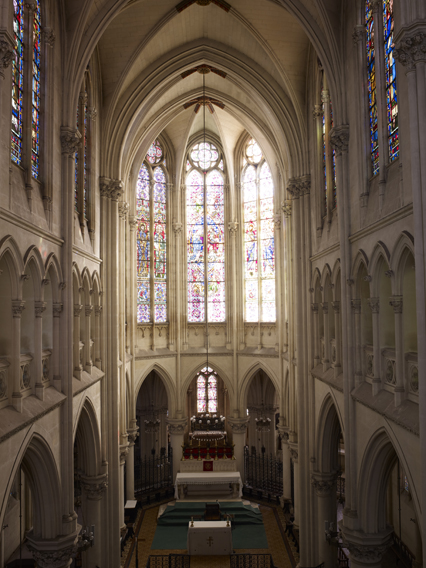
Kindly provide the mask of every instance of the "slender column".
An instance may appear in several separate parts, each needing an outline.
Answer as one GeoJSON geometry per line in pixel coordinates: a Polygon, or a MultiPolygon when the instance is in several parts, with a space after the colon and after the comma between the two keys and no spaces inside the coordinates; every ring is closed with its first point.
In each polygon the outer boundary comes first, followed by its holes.
{"type": "Polygon", "coordinates": [[[299,475],[298,448],[296,443],[290,442],[289,445],[291,458],[293,462],[293,469],[294,491],[293,512],[294,520],[294,524],[298,529],[300,522],[300,517],[299,513],[300,505],[300,480],[299,475]]]}
{"type": "MultiPolygon", "coordinates": [[[[52,231],[53,180],[54,160],[49,160],[49,164],[45,162],[41,164],[43,182],[42,186],[43,196],[43,204],[47,221],[52,231]]],[[[44,72],[48,78],[54,76],[55,70],[55,53],[53,49],[56,37],[52,28],[48,27],[42,28],[43,52],[43,56],[45,63],[44,72]]],[[[50,112],[46,112],[44,117],[43,148],[44,155],[52,156],[54,152],[55,137],[53,132],[54,126],[54,113],[50,112]]],[[[52,109],[54,105],[55,88],[54,81],[48,80],[45,83],[44,98],[44,108],[48,109],[52,109]]]]}
{"type": "Polygon", "coordinates": [[[311,303],[311,307],[313,315],[313,323],[314,345],[314,367],[320,363],[320,349],[319,326],[319,307],[318,303],[311,303]]]}
{"type": "Polygon", "coordinates": [[[244,460],[244,449],[245,445],[248,419],[237,419],[229,417],[227,418],[227,422],[230,427],[232,431],[233,436],[234,452],[234,457],[237,462],[237,469],[240,473],[243,482],[245,481],[244,460]]]}
{"type": "Polygon", "coordinates": [[[135,442],[138,435],[137,427],[132,431],[128,431],[128,438],[129,442],[128,451],[126,462],[126,500],[134,500],[134,454],[135,442]]]}
{"type": "Polygon", "coordinates": [[[124,514],[125,499],[124,488],[124,467],[129,450],[129,444],[121,444],[120,447],[120,451],[119,484],[119,523],[122,534],[126,529],[124,514]]]}
{"type": "Polygon", "coordinates": [[[339,300],[334,302],[332,302],[332,307],[334,312],[335,326],[335,355],[336,356],[332,357],[335,371],[335,376],[337,376],[341,369],[341,360],[342,362],[341,353],[342,342],[341,335],[341,325],[340,304],[339,300]]]}
{"type": "Polygon", "coordinates": [[[81,380],[82,367],[80,359],[80,315],[84,305],[78,304],[74,304],[74,312],[73,335],[73,376],[81,380]]]}
{"type": "Polygon", "coordinates": [[[337,513],[336,484],[337,476],[335,472],[329,473],[324,473],[314,472],[311,478],[311,482],[317,496],[318,512],[317,522],[315,525],[318,532],[318,540],[319,562],[324,562],[324,568],[334,568],[337,563],[337,548],[328,543],[325,536],[325,521],[333,523],[334,531],[337,531],[337,513]]]}
{"type": "Polygon", "coordinates": [[[379,320],[380,302],[378,297],[368,299],[368,304],[372,310],[373,330],[373,342],[374,364],[374,370],[373,387],[372,392],[374,397],[378,393],[381,388],[381,373],[380,356],[381,358],[380,349],[380,325],[379,320]]]}
{"type": "Polygon", "coordinates": [[[330,343],[329,320],[329,307],[328,302],[322,302],[321,305],[323,311],[324,329],[324,358],[322,362],[323,364],[323,370],[325,371],[329,368],[330,360],[330,343]]]}
{"type": "Polygon", "coordinates": [[[396,360],[395,365],[396,379],[396,383],[394,391],[395,393],[395,407],[399,406],[405,398],[404,373],[404,346],[403,323],[403,297],[398,295],[399,296],[392,296],[389,303],[394,308],[395,326],[395,342],[396,360]]]}
{"type": "Polygon", "coordinates": [[[102,305],[97,305],[94,307],[95,311],[95,328],[94,349],[94,353],[95,363],[98,368],[102,370],[101,347],[101,331],[102,327],[101,322],[102,305]]]}
{"type": "Polygon", "coordinates": [[[43,400],[44,396],[43,397],[44,390],[42,378],[43,373],[42,364],[42,315],[46,308],[46,302],[36,301],[35,304],[35,315],[34,338],[34,353],[33,364],[35,384],[35,393],[38,399],[43,400]]]}
{"type": "Polygon", "coordinates": [[[182,457],[182,446],[184,442],[184,436],[185,428],[187,424],[187,418],[179,419],[172,419],[168,418],[167,422],[169,429],[171,444],[173,455],[173,484],[176,478],[176,474],[180,471],[180,464],[182,457]]]}
{"type": "Polygon", "coordinates": [[[59,370],[60,366],[60,320],[61,314],[63,310],[63,303],[53,303],[53,341],[52,364],[52,368],[53,384],[58,391],[61,392],[61,379],[59,370]]]}
{"type": "Polygon", "coordinates": [[[80,479],[85,500],[85,522],[89,529],[94,525],[94,539],[93,546],[89,547],[87,551],[83,553],[86,561],[85,565],[89,567],[96,566],[101,566],[104,562],[103,556],[104,540],[107,536],[104,529],[101,510],[103,496],[108,486],[108,477],[106,473],[98,476],[87,476],[81,475],[80,479]]]}
{"type": "Polygon", "coordinates": [[[13,385],[12,403],[14,407],[18,412],[22,412],[21,376],[20,359],[21,326],[21,317],[22,313],[25,308],[25,302],[21,300],[12,300],[13,321],[12,355],[11,373],[13,385]]]}
{"type": "Polygon", "coordinates": [[[357,387],[363,380],[363,369],[362,364],[363,358],[361,340],[361,299],[351,299],[351,306],[355,328],[355,357],[354,361],[355,373],[355,382],[357,387]]]}
{"type": "Polygon", "coordinates": [[[286,501],[291,499],[291,464],[290,462],[291,458],[290,449],[288,443],[289,436],[288,431],[288,427],[279,426],[279,432],[281,436],[282,441],[281,445],[282,449],[283,477],[283,497],[286,501]]]}
{"type": "Polygon", "coordinates": [[[85,355],[84,364],[84,368],[87,373],[91,374],[93,365],[91,350],[92,351],[91,323],[91,319],[93,310],[93,305],[85,305],[85,316],[86,320],[85,324],[85,344],[84,351],[85,355]]]}

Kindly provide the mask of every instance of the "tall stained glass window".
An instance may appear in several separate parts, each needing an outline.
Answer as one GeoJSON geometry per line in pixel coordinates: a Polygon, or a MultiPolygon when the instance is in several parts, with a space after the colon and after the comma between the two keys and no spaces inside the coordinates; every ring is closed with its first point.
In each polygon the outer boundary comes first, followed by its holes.
{"type": "Polygon", "coordinates": [[[373,176],[379,172],[379,158],[378,135],[378,119],[376,93],[376,79],[375,56],[375,48],[374,25],[372,8],[372,4],[371,0],[366,0],[365,5],[366,37],[367,66],[368,86],[369,123],[370,129],[370,148],[372,171],[373,176]]]}
{"type": "Polygon", "coordinates": [[[260,148],[254,139],[251,139],[247,145],[246,154],[246,164],[242,178],[245,255],[245,322],[272,322],[276,320],[275,285],[274,215],[273,195],[274,189],[271,173],[268,164],[264,159],[260,148]]]}
{"type": "Polygon", "coordinates": [[[160,322],[167,322],[167,203],[166,176],[164,168],[164,154],[161,146],[157,140],[151,145],[145,160],[140,169],[136,190],[137,240],[137,323],[160,322]]]}
{"type": "Polygon", "coordinates": [[[202,413],[206,412],[211,413],[216,413],[218,408],[217,403],[217,373],[209,367],[204,367],[197,376],[197,412],[202,413]]]}
{"type": "Polygon", "coordinates": [[[392,162],[398,156],[399,152],[398,121],[398,111],[395,61],[393,52],[394,34],[393,0],[383,0],[383,20],[384,42],[385,68],[385,81],[386,95],[387,117],[388,140],[389,148],[389,158],[392,162]]]}
{"type": "Polygon", "coordinates": [[[212,143],[204,142],[195,145],[190,151],[187,162],[186,192],[187,202],[187,266],[188,288],[188,322],[203,322],[206,318],[206,305],[208,322],[225,322],[225,259],[224,226],[224,179],[222,171],[218,168],[222,162],[218,149],[212,143]]]}
{"type": "Polygon", "coordinates": [[[32,141],[31,160],[32,174],[34,178],[38,179],[40,164],[39,160],[40,154],[40,80],[41,58],[41,13],[40,0],[36,0],[36,5],[34,13],[33,30],[33,51],[32,74],[32,141]]]}
{"type": "Polygon", "coordinates": [[[22,140],[23,118],[23,91],[24,69],[24,5],[23,0],[13,0],[14,11],[13,24],[15,51],[12,63],[12,115],[11,138],[11,159],[17,164],[21,164],[22,156],[22,140]]]}
{"type": "Polygon", "coordinates": [[[80,214],[80,222],[88,221],[89,215],[90,174],[90,138],[91,134],[90,130],[91,126],[89,100],[90,102],[90,81],[87,75],[85,76],[77,107],[76,126],[81,135],[81,144],[75,153],[75,211],[80,214]]]}

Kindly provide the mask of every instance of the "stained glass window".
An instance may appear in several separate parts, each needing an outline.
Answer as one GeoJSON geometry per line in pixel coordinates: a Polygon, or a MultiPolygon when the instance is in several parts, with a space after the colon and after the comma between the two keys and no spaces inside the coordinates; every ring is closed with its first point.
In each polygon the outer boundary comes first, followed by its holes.
{"type": "Polygon", "coordinates": [[[276,320],[275,287],[274,214],[273,196],[274,190],[272,178],[268,164],[263,158],[259,147],[254,140],[250,140],[247,149],[247,156],[249,163],[244,170],[242,180],[243,202],[245,262],[245,320],[251,322],[276,320]]]}
{"type": "Polygon", "coordinates": [[[82,133],[83,139],[83,211],[84,219],[88,220],[87,219],[88,201],[89,190],[88,186],[89,182],[88,175],[88,154],[89,150],[88,143],[88,130],[89,126],[88,109],[88,94],[85,90],[84,103],[84,132],[82,133]]]}
{"type": "Polygon", "coordinates": [[[151,145],[148,151],[146,158],[150,164],[157,164],[162,161],[163,153],[160,143],[158,141],[154,141],[151,145]]]}
{"type": "Polygon", "coordinates": [[[33,30],[33,52],[32,75],[32,141],[31,160],[32,174],[34,178],[38,179],[40,164],[39,160],[40,154],[40,80],[41,58],[41,13],[40,0],[36,0],[36,4],[34,13],[33,30]]]}
{"type": "Polygon", "coordinates": [[[387,110],[387,120],[389,153],[389,158],[392,162],[399,154],[398,117],[397,89],[396,86],[396,72],[395,61],[393,53],[394,33],[393,0],[383,0],[383,19],[384,41],[385,69],[386,102],[387,110]]]}
{"type": "Polygon", "coordinates": [[[216,413],[218,408],[217,401],[217,373],[212,370],[211,368],[206,366],[200,372],[197,379],[197,412],[202,413],[206,412],[211,413],[216,413]]]}
{"type": "Polygon", "coordinates": [[[138,223],[136,236],[137,250],[137,323],[146,323],[154,321],[159,323],[167,321],[167,198],[166,175],[162,165],[158,165],[153,168],[151,164],[161,162],[163,151],[159,143],[155,142],[151,147],[144,162],[141,167],[138,178],[136,192],[136,210],[138,223]],[[152,154],[152,147],[156,145],[155,155],[152,154]]]}
{"type": "Polygon", "coordinates": [[[13,0],[14,10],[13,25],[15,49],[14,56],[12,63],[12,115],[11,138],[11,159],[17,164],[21,164],[22,156],[22,137],[23,115],[23,91],[24,69],[24,11],[23,0],[13,0]]]}
{"type": "Polygon", "coordinates": [[[224,180],[222,172],[215,168],[219,159],[219,152],[214,145],[206,142],[195,145],[190,152],[189,160],[191,168],[186,178],[187,206],[187,250],[188,304],[188,322],[205,322],[207,306],[208,322],[220,322],[225,321],[225,259],[224,226],[224,180]]]}
{"type": "Polygon", "coordinates": [[[376,78],[374,25],[372,8],[372,4],[371,0],[366,0],[365,5],[366,37],[367,64],[368,86],[369,121],[370,127],[370,147],[372,170],[373,176],[379,172],[379,158],[378,135],[378,119],[376,93],[376,78]]]}
{"type": "Polygon", "coordinates": [[[83,220],[88,220],[88,215],[90,175],[90,128],[89,105],[89,94],[85,86],[80,95],[77,107],[76,123],[77,128],[81,135],[81,146],[75,151],[75,211],[78,213],[82,212],[83,220]]]}

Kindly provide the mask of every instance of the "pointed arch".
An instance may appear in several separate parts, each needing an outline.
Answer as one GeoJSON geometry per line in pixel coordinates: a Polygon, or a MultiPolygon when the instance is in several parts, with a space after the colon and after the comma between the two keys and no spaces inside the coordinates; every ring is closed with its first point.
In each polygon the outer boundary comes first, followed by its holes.
{"type": "Polygon", "coordinates": [[[252,380],[257,372],[261,370],[267,375],[272,382],[274,386],[277,393],[281,393],[281,390],[278,378],[272,369],[263,361],[257,361],[247,370],[242,378],[240,385],[240,390],[238,394],[237,407],[244,410],[247,406],[247,400],[248,390],[250,386],[252,380]]]}
{"type": "Polygon", "coordinates": [[[359,280],[361,271],[364,268],[367,275],[368,275],[369,260],[365,252],[360,248],[357,253],[353,262],[352,271],[352,279],[355,284],[355,296],[359,298],[360,292],[360,282],[359,280]]]}
{"type": "Polygon", "coordinates": [[[385,266],[385,271],[390,270],[390,263],[389,265],[390,256],[387,250],[382,247],[380,241],[374,249],[373,253],[370,260],[370,269],[369,273],[372,278],[370,286],[372,296],[379,296],[380,273],[383,265],[385,266]]]}
{"type": "Polygon", "coordinates": [[[391,261],[390,265],[395,277],[395,294],[402,294],[404,272],[408,254],[411,254],[415,261],[414,243],[406,234],[402,233],[394,246],[391,256],[391,261]]]}
{"type": "Polygon", "coordinates": [[[50,276],[52,290],[53,302],[59,302],[61,298],[61,292],[60,285],[63,281],[62,269],[58,260],[55,254],[51,253],[46,260],[45,265],[44,279],[49,279],[49,274],[50,276]]]}
{"type": "Polygon", "coordinates": [[[234,395],[234,390],[233,383],[227,374],[217,363],[213,361],[209,358],[208,363],[206,359],[201,363],[199,363],[187,374],[186,378],[183,382],[182,387],[182,393],[185,394],[198,372],[202,369],[207,365],[215,371],[225,384],[229,394],[230,402],[232,402],[234,395]]]}
{"type": "Polygon", "coordinates": [[[10,234],[1,239],[0,242],[0,260],[4,257],[9,269],[10,282],[12,290],[12,294],[13,298],[18,299],[22,297],[22,283],[21,276],[24,272],[24,263],[20,251],[16,242],[10,234]]]}
{"type": "Polygon", "coordinates": [[[316,454],[318,470],[323,473],[330,473],[338,469],[337,457],[340,432],[344,434],[343,419],[339,407],[332,391],[329,391],[322,402],[317,423],[316,433],[316,454]]]}
{"type": "Polygon", "coordinates": [[[176,389],[173,381],[171,376],[167,370],[156,362],[142,372],[138,379],[135,382],[134,400],[136,405],[139,392],[141,388],[143,383],[148,376],[153,370],[162,380],[166,390],[168,400],[169,412],[169,416],[173,417],[175,412],[176,402],[176,389]]]}
{"type": "Polygon", "coordinates": [[[95,408],[90,398],[85,394],[82,398],[75,418],[73,430],[73,439],[78,442],[82,453],[82,462],[84,465],[84,474],[88,476],[95,476],[99,474],[101,470],[101,439],[100,430],[95,408]]]}

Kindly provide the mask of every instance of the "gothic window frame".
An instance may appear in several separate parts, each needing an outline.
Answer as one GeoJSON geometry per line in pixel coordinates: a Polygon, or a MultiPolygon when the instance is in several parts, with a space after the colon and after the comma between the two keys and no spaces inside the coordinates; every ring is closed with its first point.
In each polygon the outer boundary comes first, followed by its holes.
{"type": "Polygon", "coordinates": [[[367,82],[366,97],[366,106],[368,114],[368,139],[369,143],[368,162],[369,179],[379,176],[382,181],[386,179],[386,169],[398,160],[400,151],[400,142],[398,122],[399,113],[398,104],[398,80],[393,52],[394,24],[394,9],[392,13],[392,20],[391,33],[386,37],[385,15],[384,6],[388,0],[364,0],[363,23],[365,32],[364,45],[365,62],[363,72],[363,80],[367,82]],[[377,111],[377,146],[373,148],[371,121],[371,103],[369,93],[369,86],[371,82],[369,71],[369,43],[371,36],[367,29],[369,9],[371,12],[371,20],[374,34],[375,88],[375,95],[377,111]],[[392,101],[388,100],[388,88],[394,93],[396,104],[392,108],[392,101]],[[393,77],[388,85],[386,67],[389,62],[393,77]],[[395,137],[396,143],[394,151],[391,151],[391,137],[395,137]],[[374,165],[373,150],[378,152],[377,164],[374,165]],[[385,43],[388,44],[389,58],[387,58],[385,43]],[[395,129],[390,125],[396,123],[395,129]],[[389,119],[393,117],[394,121],[389,119]]]}
{"type": "Polygon", "coordinates": [[[196,401],[197,415],[209,413],[210,415],[211,413],[218,414],[218,373],[211,367],[206,365],[197,373],[196,378],[196,401]],[[215,388],[215,396],[216,408],[210,409],[209,405],[210,401],[209,392],[210,389],[209,384],[209,380],[212,376],[215,381],[214,390],[215,388]],[[200,398],[200,391],[199,381],[203,376],[204,382],[204,397],[200,398]],[[204,409],[200,409],[200,401],[204,401],[205,407],[204,409]]]}
{"type": "Polygon", "coordinates": [[[139,277],[139,269],[138,252],[136,253],[137,291],[137,297],[136,316],[138,325],[167,325],[169,321],[169,280],[168,276],[169,266],[169,206],[170,202],[169,187],[170,176],[167,165],[168,159],[167,149],[162,139],[156,138],[150,146],[139,168],[135,191],[137,229],[135,236],[137,250],[138,236],[142,221],[139,214],[138,203],[138,184],[143,167],[147,169],[149,182],[149,200],[141,199],[141,201],[149,201],[149,255],[147,260],[149,264],[149,278],[143,278],[139,277]],[[161,168],[165,181],[160,183],[164,184],[165,198],[165,223],[156,223],[164,226],[165,245],[165,264],[165,274],[164,283],[160,279],[156,280],[154,272],[155,246],[154,232],[156,224],[155,220],[156,212],[155,203],[162,203],[154,200],[155,174],[157,168],[161,168]],[[162,154],[160,159],[152,161],[148,157],[152,149],[157,143],[161,148],[162,154]],[[149,282],[149,301],[139,302],[139,298],[143,288],[142,284],[149,282]],[[156,287],[162,286],[165,291],[165,302],[156,302],[156,287]],[[156,306],[162,306],[165,305],[165,317],[156,317],[156,306]],[[143,310],[139,310],[139,306],[149,306],[149,317],[142,318],[143,310]]]}
{"type": "Polygon", "coordinates": [[[245,324],[261,324],[265,323],[276,324],[277,320],[277,302],[278,298],[277,285],[276,247],[275,220],[275,199],[276,189],[269,163],[255,138],[248,136],[243,146],[243,155],[241,173],[241,186],[240,197],[241,201],[242,237],[241,247],[243,259],[242,268],[243,302],[243,320],[245,324]],[[246,242],[255,242],[253,241],[246,241],[246,231],[245,204],[251,202],[245,200],[244,193],[245,187],[245,174],[250,166],[254,166],[256,174],[255,178],[256,188],[256,210],[257,264],[258,268],[257,273],[257,319],[248,319],[247,314],[248,310],[247,305],[255,302],[249,302],[247,297],[248,281],[254,282],[255,278],[247,278],[246,273],[247,257],[246,242]],[[265,219],[272,221],[272,233],[274,241],[274,246],[273,255],[274,263],[273,278],[263,278],[260,271],[262,261],[261,234],[261,203],[262,199],[260,195],[261,173],[265,163],[269,170],[272,183],[272,205],[271,216],[265,219]],[[275,315],[275,319],[263,319],[262,315],[264,300],[264,292],[262,283],[268,280],[273,280],[275,315]],[[253,140],[262,152],[262,157],[257,163],[251,161],[247,153],[247,149],[253,140]]]}
{"type": "Polygon", "coordinates": [[[209,323],[225,323],[227,319],[226,284],[227,280],[226,255],[227,238],[225,229],[227,212],[227,176],[226,163],[223,150],[219,141],[209,136],[198,136],[189,142],[185,156],[184,178],[185,192],[185,227],[186,275],[186,316],[189,324],[205,324],[207,318],[209,323]],[[193,172],[197,172],[202,179],[205,174],[207,179],[214,171],[220,172],[223,182],[223,200],[222,204],[223,212],[223,241],[212,243],[223,247],[222,261],[217,261],[218,256],[211,263],[207,254],[208,236],[207,208],[209,204],[206,199],[207,195],[207,182],[205,190],[203,181],[203,261],[204,265],[203,274],[203,318],[194,319],[190,315],[191,297],[196,294],[195,285],[202,280],[190,280],[189,272],[191,264],[188,259],[189,239],[189,227],[194,224],[189,224],[188,205],[188,180],[193,172]],[[217,153],[217,157],[212,165],[210,160],[209,165],[205,170],[200,165],[201,161],[194,161],[192,155],[197,146],[204,143],[212,145],[217,153]],[[209,263],[214,265],[223,264],[223,280],[209,280],[209,263]],[[209,282],[220,284],[217,288],[222,288],[222,300],[209,302],[209,282]],[[219,309],[223,308],[223,319],[214,319],[210,319],[209,304],[219,309]]]}
{"type": "Polygon", "coordinates": [[[35,0],[35,10],[31,8],[32,4],[28,4],[23,0],[15,0],[12,9],[12,22],[14,42],[14,57],[12,63],[11,101],[12,106],[10,136],[10,158],[12,163],[26,172],[26,185],[31,187],[32,182],[42,183],[44,175],[44,164],[42,158],[45,131],[44,116],[45,95],[47,71],[47,59],[46,43],[51,42],[45,38],[46,2],[42,0],[35,0]],[[16,57],[17,44],[15,38],[15,5],[19,6],[22,11],[22,17],[20,29],[22,48],[21,58],[16,57]],[[14,71],[17,59],[19,63],[21,79],[19,87],[20,95],[20,110],[16,111],[14,92],[15,79],[14,71]],[[14,136],[13,118],[17,116],[20,133],[18,138],[19,152],[14,151],[14,136]],[[37,114],[38,121],[38,129],[35,128],[34,118],[37,114]],[[38,151],[34,152],[33,144],[35,138],[38,151]],[[38,15],[38,27],[34,26],[38,15]],[[35,58],[37,54],[39,59],[37,64],[35,58]],[[36,45],[34,39],[38,35],[36,45]]]}

